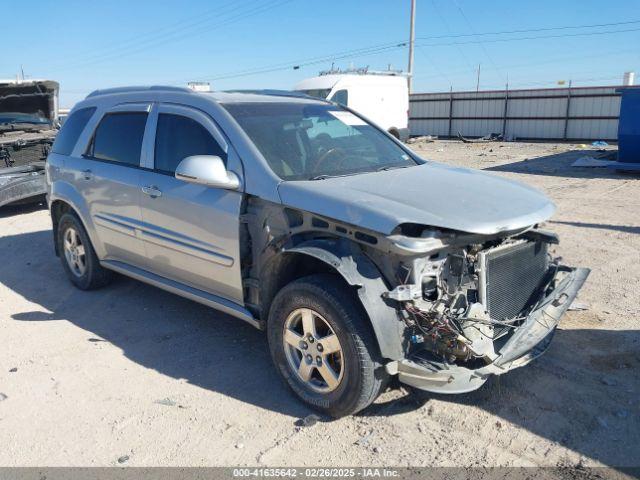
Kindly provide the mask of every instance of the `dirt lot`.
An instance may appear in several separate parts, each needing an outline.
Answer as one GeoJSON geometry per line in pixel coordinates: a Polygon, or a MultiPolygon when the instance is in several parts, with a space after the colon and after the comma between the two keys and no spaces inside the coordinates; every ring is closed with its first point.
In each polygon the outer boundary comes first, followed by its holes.
{"type": "Polygon", "coordinates": [[[362,414],[337,421],[322,419],[311,427],[296,424],[312,412],[297,402],[280,381],[271,365],[264,336],[250,326],[189,301],[123,277],[102,291],[80,292],[69,284],[53,251],[48,212],[40,208],[17,208],[0,211],[0,465],[92,466],[125,465],[290,465],[294,466],[375,465],[552,465],[640,465],[640,180],[606,171],[569,168],[572,160],[586,153],[574,145],[499,143],[482,145],[440,141],[413,146],[427,158],[463,166],[483,169],[542,188],[559,206],[550,226],[562,236],[557,252],[570,264],[590,267],[593,271],[578,300],[588,305],[586,311],[572,311],[564,318],[548,353],[533,364],[487,383],[480,391],[460,396],[432,396],[421,402],[400,390],[389,391],[362,414]]]}

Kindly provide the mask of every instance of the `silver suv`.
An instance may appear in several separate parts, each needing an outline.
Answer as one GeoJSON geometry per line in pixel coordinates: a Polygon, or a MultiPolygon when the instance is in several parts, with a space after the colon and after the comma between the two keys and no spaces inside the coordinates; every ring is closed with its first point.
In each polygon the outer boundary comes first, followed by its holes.
{"type": "Polygon", "coordinates": [[[563,267],[547,251],[558,239],[539,225],[553,214],[555,206],[536,189],[477,171],[446,166],[422,159],[394,138],[353,111],[330,102],[285,92],[201,93],[173,87],[135,87],[97,91],[75,106],[54,144],[47,163],[48,194],[56,250],[72,283],[83,290],[104,286],[115,271],[221,310],[267,332],[272,358],[283,379],[304,402],[335,417],[357,412],[371,403],[394,375],[405,385],[430,392],[461,393],[479,388],[492,374],[499,375],[527,363],[547,349],[559,320],[588,276],[588,270],[563,267]]]}

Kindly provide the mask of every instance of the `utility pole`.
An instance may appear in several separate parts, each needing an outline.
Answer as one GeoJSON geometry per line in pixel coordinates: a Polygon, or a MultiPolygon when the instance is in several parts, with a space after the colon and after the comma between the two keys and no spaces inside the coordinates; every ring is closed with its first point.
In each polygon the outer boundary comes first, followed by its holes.
{"type": "Polygon", "coordinates": [[[412,91],[413,64],[414,58],[414,53],[415,31],[415,20],[416,0],[411,0],[410,28],[409,52],[408,67],[408,90],[410,94],[412,91]]]}
{"type": "Polygon", "coordinates": [[[477,73],[477,79],[476,92],[480,91],[479,90],[480,78],[481,67],[481,64],[478,64],[477,73]]]}

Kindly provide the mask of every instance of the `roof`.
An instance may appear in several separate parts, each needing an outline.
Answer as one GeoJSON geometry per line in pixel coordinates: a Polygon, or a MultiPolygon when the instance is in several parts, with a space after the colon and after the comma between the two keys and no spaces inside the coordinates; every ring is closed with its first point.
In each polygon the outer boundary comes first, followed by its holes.
{"type": "Polygon", "coordinates": [[[209,95],[215,100],[221,103],[276,103],[285,101],[288,103],[327,103],[324,100],[290,91],[264,90],[256,90],[252,91],[218,92],[203,93],[209,95]]]}
{"type": "Polygon", "coordinates": [[[152,91],[160,91],[190,93],[194,92],[194,91],[185,87],[166,86],[158,85],[151,86],[128,86],[94,90],[85,97],[90,98],[99,96],[123,93],[145,92],[152,91]]]}
{"type": "Polygon", "coordinates": [[[154,85],[152,86],[139,86],[119,87],[96,90],[90,93],[86,98],[88,99],[102,96],[122,94],[154,92],[163,93],[178,93],[202,96],[206,96],[219,103],[260,103],[281,102],[286,99],[287,102],[298,103],[315,103],[324,102],[323,100],[305,95],[298,92],[281,90],[256,90],[234,91],[222,91],[200,92],[184,87],[154,85]]]}

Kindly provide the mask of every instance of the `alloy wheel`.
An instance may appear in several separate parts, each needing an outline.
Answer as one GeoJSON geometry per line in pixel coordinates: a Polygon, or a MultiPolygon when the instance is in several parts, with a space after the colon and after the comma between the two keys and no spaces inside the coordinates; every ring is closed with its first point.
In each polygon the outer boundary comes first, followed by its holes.
{"type": "Polygon", "coordinates": [[[78,277],[82,277],[85,273],[87,269],[86,260],[85,248],[79,235],[76,229],[72,227],[68,227],[64,233],[63,244],[64,254],[68,265],[73,274],[78,277]]]}
{"type": "Polygon", "coordinates": [[[283,344],[287,359],[290,367],[300,380],[311,389],[320,393],[328,393],[335,390],[340,384],[344,375],[345,368],[343,351],[337,336],[327,321],[319,313],[307,308],[300,308],[293,311],[284,323],[283,344]]]}

